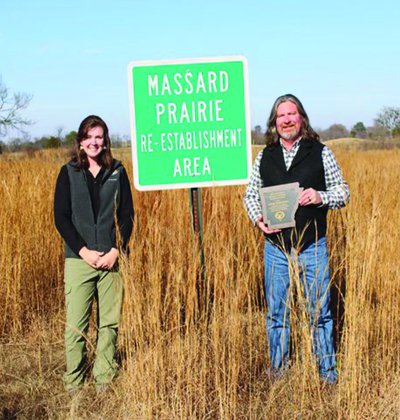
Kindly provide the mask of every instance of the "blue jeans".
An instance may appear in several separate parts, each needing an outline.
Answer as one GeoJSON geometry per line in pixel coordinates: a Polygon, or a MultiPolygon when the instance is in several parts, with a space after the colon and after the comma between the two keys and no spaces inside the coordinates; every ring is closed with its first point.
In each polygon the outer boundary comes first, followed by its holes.
{"type": "MultiPolygon", "coordinates": [[[[337,377],[333,339],[333,323],[330,309],[329,274],[329,269],[326,238],[321,239],[302,250],[297,259],[299,266],[300,277],[304,290],[313,338],[313,349],[319,364],[319,372],[322,379],[332,383],[336,382],[337,377]]],[[[265,288],[267,308],[267,315],[266,320],[270,354],[271,370],[280,371],[287,363],[289,354],[290,320],[289,298],[288,293],[290,281],[289,270],[289,260],[293,257],[284,253],[276,246],[266,241],[264,252],[265,276],[265,288]]]]}

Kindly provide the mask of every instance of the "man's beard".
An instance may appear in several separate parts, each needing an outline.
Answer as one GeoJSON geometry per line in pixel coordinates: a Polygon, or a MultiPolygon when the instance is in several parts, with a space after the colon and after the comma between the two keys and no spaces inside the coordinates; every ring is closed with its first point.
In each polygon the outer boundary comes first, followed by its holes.
{"type": "Polygon", "coordinates": [[[298,131],[294,129],[290,132],[281,133],[280,136],[282,138],[286,140],[290,140],[297,139],[300,135],[300,131],[298,131]]]}

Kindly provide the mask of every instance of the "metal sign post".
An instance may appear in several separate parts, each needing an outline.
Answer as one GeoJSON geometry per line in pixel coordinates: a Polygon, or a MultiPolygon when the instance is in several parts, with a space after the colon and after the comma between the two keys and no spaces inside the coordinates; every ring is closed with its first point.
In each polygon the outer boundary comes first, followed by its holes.
{"type": "Polygon", "coordinates": [[[204,309],[206,286],[206,274],[205,259],[203,241],[203,221],[202,214],[201,193],[199,188],[191,188],[189,191],[190,195],[190,199],[191,215],[193,231],[196,239],[198,249],[200,256],[200,268],[198,280],[196,290],[197,288],[197,298],[198,306],[200,313],[204,313],[204,309]]]}
{"type": "Polygon", "coordinates": [[[198,240],[198,244],[200,253],[201,271],[201,278],[204,283],[205,279],[205,261],[203,241],[203,224],[202,213],[201,194],[201,190],[198,188],[192,188],[189,190],[190,194],[190,203],[191,211],[192,225],[195,236],[198,240]]]}

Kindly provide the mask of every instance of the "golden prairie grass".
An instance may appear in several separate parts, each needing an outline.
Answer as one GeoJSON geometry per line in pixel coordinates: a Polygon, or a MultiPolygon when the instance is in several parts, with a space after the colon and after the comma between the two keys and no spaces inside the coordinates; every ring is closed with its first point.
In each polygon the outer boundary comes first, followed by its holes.
{"type": "MultiPolygon", "coordinates": [[[[108,394],[97,396],[90,384],[73,399],[64,393],[61,379],[64,367],[63,340],[64,319],[62,243],[53,225],[52,204],[55,180],[61,164],[67,160],[67,153],[45,151],[29,157],[1,158],[0,207],[0,265],[2,276],[0,295],[0,406],[3,417],[34,418],[223,418],[400,418],[400,269],[396,253],[400,246],[399,213],[400,151],[335,152],[351,189],[351,202],[347,209],[330,213],[328,237],[335,317],[340,321],[340,345],[338,349],[339,384],[335,387],[321,388],[310,348],[307,316],[297,307],[293,308],[293,349],[291,370],[281,379],[272,383],[267,376],[268,360],[264,316],[262,249],[263,239],[247,219],[242,203],[244,186],[202,189],[206,283],[199,287],[199,254],[196,240],[191,233],[189,199],[187,190],[140,193],[133,191],[136,217],[129,258],[121,262],[125,286],[125,298],[119,344],[121,374],[108,394]]],[[[127,153],[123,159],[130,174],[131,170],[127,153]]]]}

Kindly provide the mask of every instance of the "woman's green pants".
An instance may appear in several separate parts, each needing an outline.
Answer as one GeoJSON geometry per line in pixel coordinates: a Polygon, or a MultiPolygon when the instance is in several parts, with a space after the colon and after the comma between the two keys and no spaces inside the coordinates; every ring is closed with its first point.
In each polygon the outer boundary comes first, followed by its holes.
{"type": "Polygon", "coordinates": [[[123,285],[121,277],[117,271],[110,271],[93,268],[81,259],[73,258],[67,258],[65,264],[66,325],[65,334],[66,356],[66,372],[64,376],[66,390],[76,388],[82,385],[87,371],[86,357],[87,353],[87,334],[92,303],[95,298],[97,302],[97,340],[93,373],[96,385],[108,384],[117,373],[117,366],[114,359],[118,328],[120,319],[123,293],[123,285]]]}

